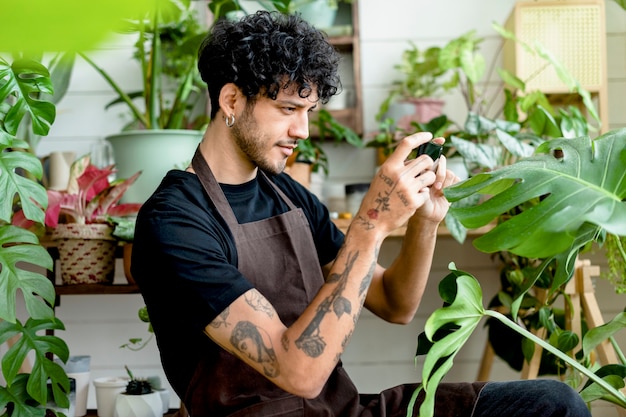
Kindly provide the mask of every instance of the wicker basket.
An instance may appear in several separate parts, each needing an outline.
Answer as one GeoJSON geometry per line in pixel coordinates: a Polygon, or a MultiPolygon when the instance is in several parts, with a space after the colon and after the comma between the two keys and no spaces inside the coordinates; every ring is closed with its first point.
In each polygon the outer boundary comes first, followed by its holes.
{"type": "Polygon", "coordinates": [[[81,284],[92,284],[99,283],[112,284],[114,277],[116,239],[112,235],[112,227],[105,224],[59,224],[53,233],[53,237],[57,242],[58,247],[62,281],[64,285],[81,284]]]}

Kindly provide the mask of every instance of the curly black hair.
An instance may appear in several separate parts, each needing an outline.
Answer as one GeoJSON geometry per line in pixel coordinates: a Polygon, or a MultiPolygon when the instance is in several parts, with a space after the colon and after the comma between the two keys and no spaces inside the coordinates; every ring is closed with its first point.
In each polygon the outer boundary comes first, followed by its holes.
{"type": "Polygon", "coordinates": [[[218,100],[221,89],[227,83],[235,83],[247,98],[254,98],[261,94],[274,100],[280,90],[295,86],[300,97],[308,97],[314,85],[321,103],[325,103],[340,90],[341,85],[338,73],[340,55],[321,32],[297,15],[286,15],[276,12],[259,11],[235,22],[224,19],[217,22],[201,44],[198,55],[198,68],[203,80],[207,85],[211,102],[211,117],[214,118],[219,108],[218,100]]]}

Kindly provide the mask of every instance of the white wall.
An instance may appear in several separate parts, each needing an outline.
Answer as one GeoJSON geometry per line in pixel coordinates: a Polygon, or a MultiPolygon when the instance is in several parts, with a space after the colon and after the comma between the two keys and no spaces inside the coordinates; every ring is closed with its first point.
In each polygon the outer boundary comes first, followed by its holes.
{"type": "MultiPolygon", "coordinates": [[[[492,21],[503,23],[513,8],[514,0],[360,0],[362,68],[365,125],[368,132],[375,130],[374,116],[394,77],[393,66],[410,39],[421,46],[440,44],[471,29],[486,37],[485,54],[493,53],[496,38],[490,26],[492,21]]],[[[498,274],[490,257],[475,250],[468,241],[462,246],[449,238],[442,238],[439,242],[430,283],[418,316],[408,327],[384,324],[372,315],[364,314],[344,357],[344,362],[361,390],[371,392],[402,382],[420,380],[419,372],[413,365],[416,338],[430,312],[440,305],[435,285],[445,275],[448,262],[455,261],[458,267],[476,275],[484,287],[485,299],[489,300],[498,288],[498,274]]],[[[56,312],[68,328],[60,334],[68,343],[72,354],[90,354],[92,358],[92,377],[123,374],[123,367],[126,363],[140,375],[162,374],[154,341],[141,353],[118,349],[128,338],[146,335],[145,325],[136,318],[136,312],[142,304],[140,295],[93,296],[64,296],[56,312]]],[[[104,110],[104,105],[114,98],[114,94],[90,66],[79,61],[72,79],[69,93],[58,106],[58,115],[49,136],[43,139],[37,151],[40,156],[55,150],[72,150],[78,155],[88,152],[92,143],[117,130],[124,124],[124,115],[119,115],[120,109],[104,110]]],[[[621,100],[626,94],[626,12],[607,0],[607,26],[610,128],[626,127],[626,117],[621,100]]],[[[369,181],[374,171],[374,153],[370,150],[355,152],[353,148],[330,146],[331,176],[326,180],[336,184],[369,181]]],[[[130,88],[138,82],[131,48],[133,40],[116,37],[93,55],[97,62],[114,71],[116,78],[124,78],[124,87],[130,88]]],[[[460,354],[447,380],[473,380],[476,376],[485,338],[480,329],[460,354]]],[[[623,308],[623,303],[604,280],[597,280],[598,292],[607,320],[623,308]]],[[[393,237],[384,243],[382,262],[389,262],[402,240],[393,237]]],[[[516,374],[497,360],[492,375],[494,379],[517,378],[516,374]]],[[[458,101],[447,101],[446,112],[451,115],[459,114],[463,107],[458,101]]],[[[615,415],[612,406],[594,410],[594,415],[615,415]]],[[[88,408],[95,408],[95,398],[92,386],[88,408]]],[[[603,257],[596,256],[595,261],[603,265],[603,257]]],[[[170,405],[177,406],[178,400],[173,397],[170,405]]]]}

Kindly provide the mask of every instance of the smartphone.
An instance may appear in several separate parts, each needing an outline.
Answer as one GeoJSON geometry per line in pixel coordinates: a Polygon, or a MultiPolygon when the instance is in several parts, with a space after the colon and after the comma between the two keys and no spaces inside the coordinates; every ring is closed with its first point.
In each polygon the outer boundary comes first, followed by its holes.
{"type": "Polygon", "coordinates": [[[439,159],[443,152],[443,145],[438,144],[434,142],[430,141],[419,146],[413,151],[409,157],[409,159],[413,159],[420,155],[425,154],[431,157],[435,163],[432,169],[435,170],[437,166],[438,159],[439,159]]]}

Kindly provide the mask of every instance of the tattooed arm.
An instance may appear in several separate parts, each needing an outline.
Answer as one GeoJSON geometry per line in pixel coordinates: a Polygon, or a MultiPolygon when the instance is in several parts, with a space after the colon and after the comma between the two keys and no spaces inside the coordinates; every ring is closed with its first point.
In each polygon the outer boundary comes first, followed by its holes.
{"type": "Polygon", "coordinates": [[[255,289],[249,290],[236,300],[205,328],[207,335],[224,348],[244,361],[278,386],[287,391],[306,398],[313,398],[318,395],[329,377],[354,330],[376,263],[378,248],[376,244],[360,237],[348,236],[336,259],[324,284],[300,317],[288,329],[282,322],[266,298],[255,289]]]}
{"type": "MultiPolygon", "coordinates": [[[[426,134],[417,134],[404,140],[373,181],[356,218],[346,235],[345,241],[327,275],[326,282],[300,317],[287,329],[269,303],[257,290],[250,290],[236,300],[206,328],[206,333],[217,343],[244,361],[284,390],[303,397],[312,398],[318,395],[343,352],[353,332],[366,298],[368,307],[382,316],[397,299],[396,289],[388,296],[386,287],[394,287],[377,263],[380,246],[389,233],[412,219],[417,209],[426,210],[429,197],[428,188],[438,177],[432,172],[424,172],[433,164],[429,157],[420,158],[408,164],[404,163],[411,150],[432,137],[426,134]]],[[[433,221],[433,216],[424,215],[434,230],[438,221],[433,221]]],[[[423,229],[422,220],[411,220],[416,229],[423,229]]],[[[431,239],[426,239],[422,249],[427,249],[431,239]]],[[[430,265],[417,267],[420,273],[430,265]]],[[[402,268],[397,267],[393,275],[402,272],[402,268]]]]}
{"type": "MultiPolygon", "coordinates": [[[[380,266],[375,271],[365,304],[367,308],[380,317],[391,322],[405,324],[412,320],[420,303],[430,272],[439,223],[444,219],[449,207],[449,203],[443,194],[443,188],[451,185],[459,180],[453,172],[446,170],[446,159],[442,155],[435,174],[429,170],[422,173],[422,162],[431,160],[427,158],[413,160],[406,164],[408,175],[393,176],[395,161],[391,161],[391,167],[382,166],[378,175],[388,186],[377,200],[365,200],[359,213],[359,219],[372,217],[370,212],[379,213],[387,208],[378,201],[396,193],[398,197],[395,203],[417,208],[407,221],[407,230],[404,236],[400,252],[389,268],[385,269],[380,266]],[[415,177],[415,170],[421,173],[415,177]],[[418,186],[414,185],[415,181],[420,182],[418,186]],[[386,169],[391,169],[391,175],[386,169]]],[[[429,140],[433,137],[426,133],[417,134],[429,140]]],[[[405,154],[399,145],[396,153],[405,154]]],[[[361,221],[368,227],[374,222],[361,221]]],[[[443,139],[435,139],[443,144],[443,139]]]]}

